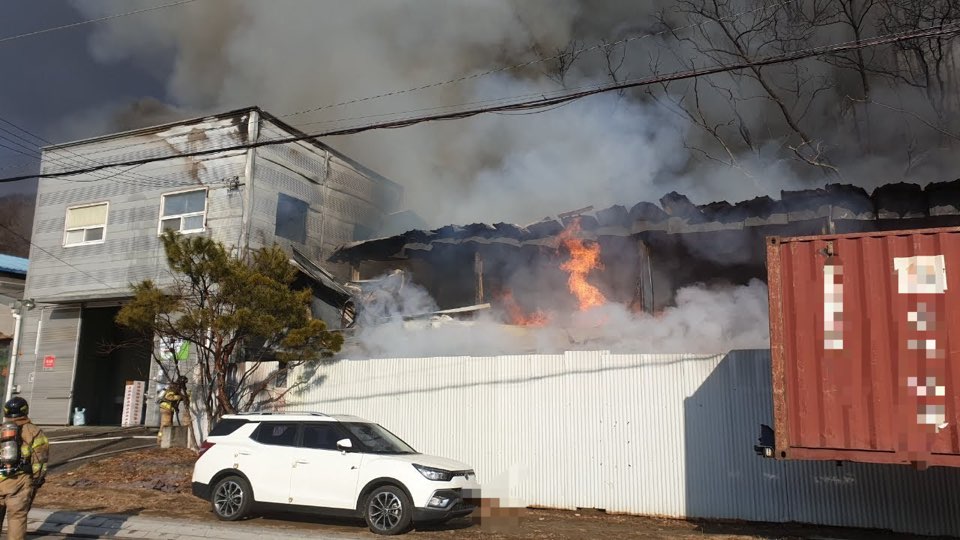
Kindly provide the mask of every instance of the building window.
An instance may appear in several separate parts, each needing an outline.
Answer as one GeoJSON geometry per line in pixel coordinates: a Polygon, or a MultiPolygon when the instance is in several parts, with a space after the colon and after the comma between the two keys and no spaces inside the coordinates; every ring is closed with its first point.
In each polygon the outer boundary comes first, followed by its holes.
{"type": "Polygon", "coordinates": [[[278,366],[274,383],[274,388],[286,388],[287,386],[288,365],[284,362],[278,362],[278,366]]]}
{"type": "Polygon", "coordinates": [[[275,235],[301,244],[306,243],[306,226],[309,207],[309,203],[282,193],[278,197],[276,213],[276,220],[275,235]]]}
{"type": "Polygon", "coordinates": [[[66,212],[64,242],[64,246],[72,246],[103,243],[105,237],[108,209],[108,203],[93,204],[68,208],[66,212]]]}
{"type": "Polygon", "coordinates": [[[183,233],[199,232],[204,230],[207,192],[205,188],[186,192],[163,194],[161,204],[160,232],[171,230],[183,233]]]}

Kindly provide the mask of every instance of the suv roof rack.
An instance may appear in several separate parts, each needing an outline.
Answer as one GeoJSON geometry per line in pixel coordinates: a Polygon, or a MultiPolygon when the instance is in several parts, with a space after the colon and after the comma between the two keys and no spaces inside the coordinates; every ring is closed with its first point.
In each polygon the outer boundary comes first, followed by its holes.
{"type": "Polygon", "coordinates": [[[264,416],[278,415],[297,416],[295,415],[306,416],[317,416],[330,417],[330,415],[320,412],[302,412],[298,411],[286,412],[264,411],[260,412],[243,412],[233,413],[237,416],[255,416],[266,415],[264,416]]]}

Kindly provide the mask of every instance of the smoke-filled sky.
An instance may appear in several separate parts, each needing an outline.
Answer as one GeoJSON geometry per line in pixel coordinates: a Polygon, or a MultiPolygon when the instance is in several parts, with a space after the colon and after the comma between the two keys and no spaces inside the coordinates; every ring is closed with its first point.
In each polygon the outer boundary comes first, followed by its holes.
{"type": "MultiPolygon", "coordinates": [[[[702,17],[676,11],[675,1],[519,0],[397,0],[389,1],[202,0],[188,4],[0,44],[0,60],[16,78],[5,80],[0,91],[0,115],[58,142],[188,116],[256,105],[311,133],[366,122],[358,117],[424,110],[553,91],[610,81],[610,66],[619,80],[731,59],[728,55],[713,59],[697,50],[719,36],[719,30],[692,29],[611,49],[610,60],[598,51],[584,52],[561,78],[555,60],[429,89],[293,116],[288,113],[470,75],[555,54],[572,42],[584,47],[663,29],[659,15],[673,28],[703,21],[702,17]]],[[[813,59],[796,67],[765,71],[771,85],[786,95],[787,107],[814,144],[805,145],[785,127],[776,103],[759,95],[759,81],[728,76],[671,86],[667,92],[608,93],[537,114],[497,114],[326,140],[406,188],[405,204],[433,225],[503,220],[524,223],[587,205],[633,204],[678,189],[699,203],[722,199],[736,200],[839,180],[868,186],[905,178],[922,183],[955,177],[956,152],[911,116],[849,106],[849,96],[858,97],[854,73],[813,59]],[[838,176],[824,175],[825,169],[800,163],[789,148],[798,146],[809,161],[823,160],[842,171],[838,176]],[[802,81],[810,103],[789,96],[797,81],[802,81]],[[695,103],[707,112],[701,127],[689,120],[695,103]]],[[[167,2],[156,0],[105,0],[96,2],[6,3],[0,10],[3,36],[167,2]]],[[[872,97],[904,107],[928,122],[937,117],[912,85],[889,77],[872,81],[872,97]]],[[[849,29],[834,23],[804,37],[806,45],[848,40],[849,29]]],[[[763,2],[730,1],[728,15],[763,6],[763,2]]],[[[866,35],[878,34],[883,13],[876,8],[866,35]]],[[[957,101],[956,85],[948,86],[949,102],[957,101]]],[[[956,108],[949,115],[944,127],[952,129],[956,108]]],[[[758,48],[757,55],[776,51],[758,48]]]]}

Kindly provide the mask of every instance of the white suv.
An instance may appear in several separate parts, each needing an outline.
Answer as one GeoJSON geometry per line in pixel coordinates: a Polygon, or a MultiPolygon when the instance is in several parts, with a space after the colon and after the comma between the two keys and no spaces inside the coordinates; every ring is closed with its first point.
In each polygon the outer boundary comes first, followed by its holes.
{"type": "Polygon", "coordinates": [[[363,517],[374,534],[402,534],[415,522],[441,522],[468,515],[474,510],[473,501],[479,498],[479,488],[474,471],[467,465],[453,460],[421,454],[379,425],[353,416],[312,413],[250,413],[224,416],[201,446],[192,479],[193,495],[211,501],[214,513],[222,520],[237,520],[248,514],[254,505],[316,512],[336,516],[363,517]]]}

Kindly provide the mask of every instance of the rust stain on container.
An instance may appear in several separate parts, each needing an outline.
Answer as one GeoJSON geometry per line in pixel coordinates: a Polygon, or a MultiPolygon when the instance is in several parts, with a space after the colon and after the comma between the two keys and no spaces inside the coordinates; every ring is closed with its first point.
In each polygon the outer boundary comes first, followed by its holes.
{"type": "Polygon", "coordinates": [[[960,366],[956,363],[960,356],[960,228],[947,228],[804,237],[768,238],[767,247],[776,446],[776,457],[783,459],[839,460],[886,463],[914,463],[926,466],[960,466],[960,366]]]}

